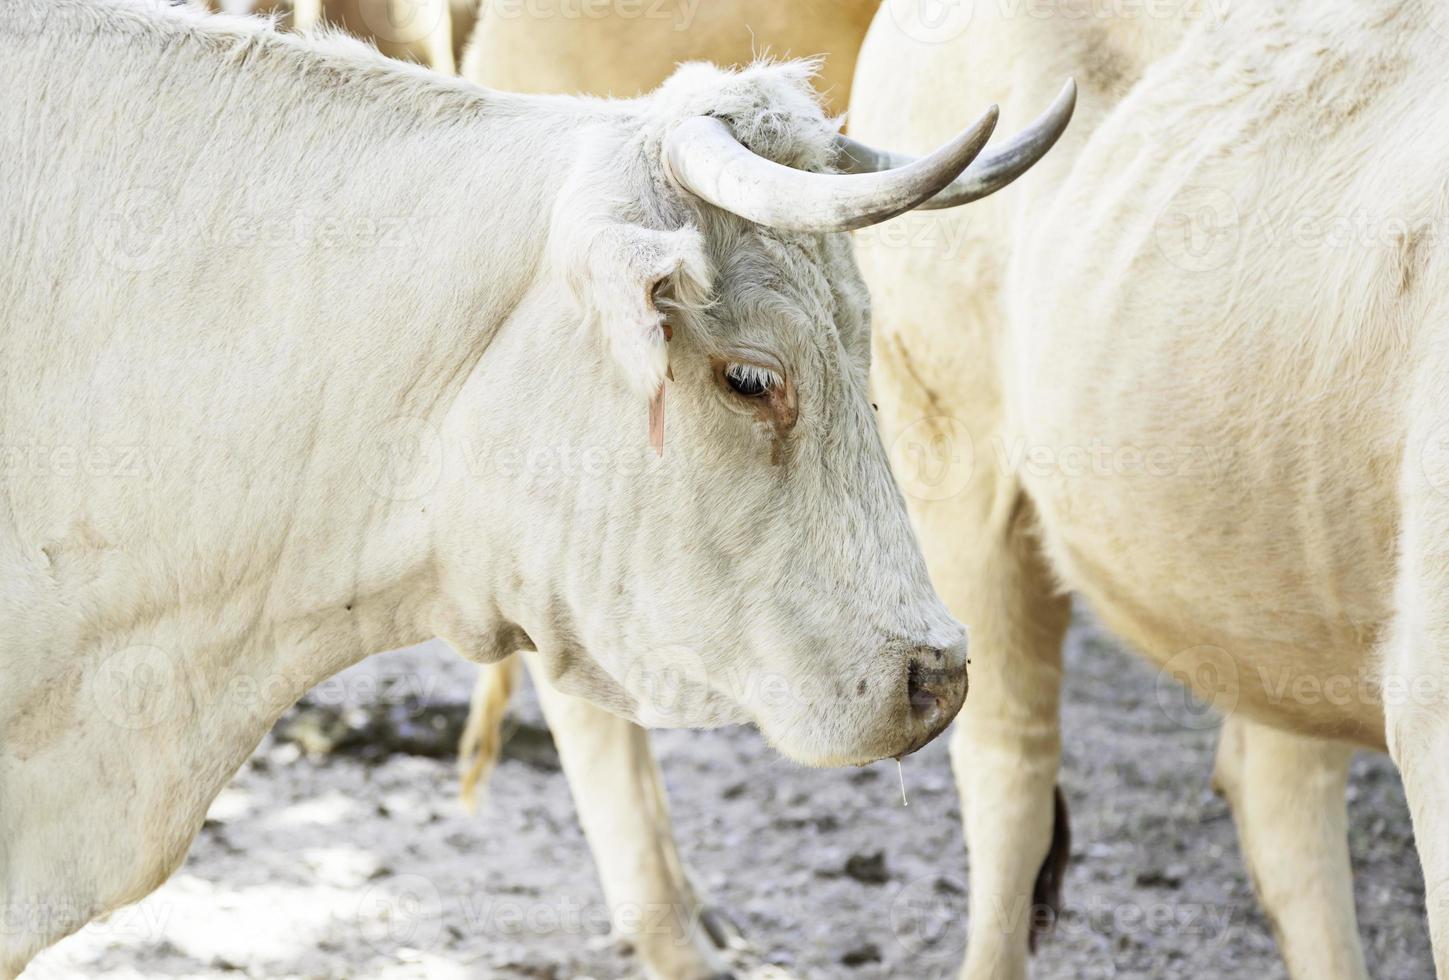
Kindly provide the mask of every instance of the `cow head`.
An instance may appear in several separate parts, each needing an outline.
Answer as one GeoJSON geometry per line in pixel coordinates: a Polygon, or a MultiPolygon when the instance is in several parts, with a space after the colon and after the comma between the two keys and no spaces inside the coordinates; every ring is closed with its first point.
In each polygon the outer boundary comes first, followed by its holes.
{"type": "Polygon", "coordinates": [[[503,420],[482,422],[495,464],[466,506],[488,512],[488,554],[475,558],[458,585],[488,595],[493,626],[467,644],[494,656],[535,648],[557,687],[650,726],[754,722],[780,751],[811,764],[859,763],[910,752],[929,741],[953,719],[966,694],[966,634],[934,593],[882,446],[868,394],[869,306],[846,231],[908,210],[940,194],[980,197],[1030,166],[1019,140],[962,173],[989,137],[995,110],[946,148],[918,162],[893,160],[842,139],[820,111],[801,65],[757,67],[738,73],[688,65],[652,96],[600,108],[580,134],[572,170],[553,207],[546,259],[532,287],[469,382],[474,391],[510,391],[515,409],[503,420]]]}

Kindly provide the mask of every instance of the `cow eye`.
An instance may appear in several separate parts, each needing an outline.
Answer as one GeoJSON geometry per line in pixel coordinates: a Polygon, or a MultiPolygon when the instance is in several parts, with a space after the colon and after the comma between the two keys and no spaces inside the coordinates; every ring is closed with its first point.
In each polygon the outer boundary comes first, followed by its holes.
{"type": "Polygon", "coordinates": [[[779,384],[779,379],[773,372],[755,365],[738,363],[729,365],[725,371],[725,381],[733,391],[744,397],[751,398],[762,397],[779,384]]]}

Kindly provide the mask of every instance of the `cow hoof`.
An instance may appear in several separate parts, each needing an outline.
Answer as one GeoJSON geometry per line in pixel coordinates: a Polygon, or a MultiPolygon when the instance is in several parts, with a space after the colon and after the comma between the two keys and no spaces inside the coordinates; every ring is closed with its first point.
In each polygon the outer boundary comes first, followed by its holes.
{"type": "Polygon", "coordinates": [[[653,980],[733,980],[738,975],[739,955],[748,948],[738,929],[728,917],[714,909],[696,905],[685,931],[654,932],[632,937],[627,941],[645,968],[644,973],[653,980]]]}
{"type": "MultiPolygon", "coordinates": [[[[743,934],[733,920],[714,908],[705,908],[700,912],[699,923],[715,947],[722,950],[740,949],[745,946],[743,934]]],[[[721,973],[720,977],[729,976],[721,973]]]]}

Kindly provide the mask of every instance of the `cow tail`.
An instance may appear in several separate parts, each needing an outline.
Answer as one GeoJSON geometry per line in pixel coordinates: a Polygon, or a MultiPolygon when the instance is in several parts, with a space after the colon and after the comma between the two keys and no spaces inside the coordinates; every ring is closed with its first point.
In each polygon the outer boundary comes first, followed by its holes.
{"type": "Polygon", "coordinates": [[[1034,954],[1042,940],[1054,929],[1062,907],[1062,886],[1071,850],[1071,838],[1068,810],[1062,790],[1058,785],[1054,790],[1053,832],[1049,850],[1038,873],[1033,892],[1033,912],[1042,908],[1048,913],[1043,920],[1033,914],[1028,935],[1029,952],[1034,954]]]}
{"type": "Polygon", "coordinates": [[[515,654],[499,662],[482,666],[472,695],[468,717],[460,739],[458,765],[460,780],[459,795],[464,805],[471,811],[476,810],[478,787],[485,783],[500,757],[503,740],[502,728],[508,705],[518,682],[522,664],[515,654]]]}

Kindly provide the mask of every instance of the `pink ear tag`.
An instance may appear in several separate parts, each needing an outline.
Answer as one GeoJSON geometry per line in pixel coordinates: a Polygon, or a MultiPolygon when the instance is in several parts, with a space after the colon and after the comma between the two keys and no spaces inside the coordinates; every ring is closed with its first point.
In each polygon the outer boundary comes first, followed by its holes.
{"type": "Polygon", "coordinates": [[[662,458],[664,450],[665,383],[661,382],[658,390],[650,402],[649,413],[649,440],[657,455],[662,458]]]}
{"type": "MultiPolygon", "coordinates": [[[[649,440],[657,455],[662,458],[664,449],[665,381],[661,381],[658,391],[651,401],[649,409],[649,440]]],[[[672,329],[666,320],[661,326],[666,343],[672,340],[672,329]]],[[[666,366],[666,376],[668,380],[673,381],[672,366],[666,366]]]]}

